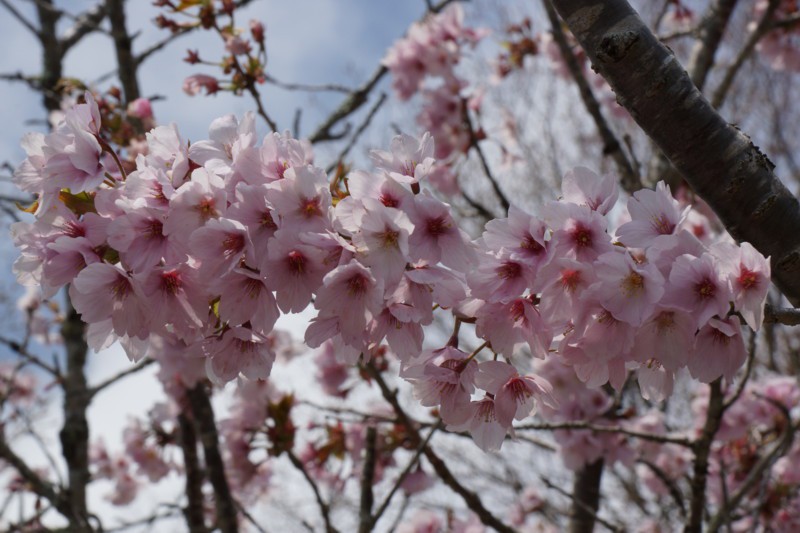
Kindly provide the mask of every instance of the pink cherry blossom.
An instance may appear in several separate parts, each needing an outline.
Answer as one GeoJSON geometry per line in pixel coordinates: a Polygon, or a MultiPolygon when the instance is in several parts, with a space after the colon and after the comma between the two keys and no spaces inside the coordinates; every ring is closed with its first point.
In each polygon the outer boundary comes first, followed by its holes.
{"type": "Polygon", "coordinates": [[[514,419],[522,420],[535,413],[537,402],[543,402],[554,408],[558,403],[552,395],[552,385],[544,378],[530,375],[521,376],[513,365],[497,361],[487,361],[479,364],[479,371],[475,379],[476,385],[486,391],[494,395],[494,405],[496,418],[503,427],[510,427],[514,419]]]}
{"type": "Polygon", "coordinates": [[[562,195],[564,201],[586,206],[602,215],[606,215],[615,206],[619,193],[617,178],[612,174],[606,174],[601,177],[588,168],[579,166],[572,169],[565,174],[562,181],[562,195]]]}
{"type": "Polygon", "coordinates": [[[674,235],[687,210],[682,213],[678,201],[673,198],[669,186],[659,181],[655,190],[643,189],[635,192],[627,207],[631,217],[631,221],[621,226],[617,231],[618,239],[628,246],[642,248],[652,245],[655,240],[665,235],[674,235]]]}
{"type": "Polygon", "coordinates": [[[730,382],[738,370],[746,360],[747,355],[739,320],[734,317],[719,320],[712,318],[698,333],[696,338],[694,354],[689,360],[688,368],[693,377],[705,383],[709,383],[722,376],[730,382]]]}
{"type": "Polygon", "coordinates": [[[700,328],[707,323],[709,319],[715,316],[726,317],[732,297],[727,280],[723,280],[720,275],[718,263],[711,254],[705,253],[698,258],[687,254],[678,257],[672,268],[661,304],[683,310],[692,314],[696,321],[696,326],[700,328]]]}
{"type": "Polygon", "coordinates": [[[760,329],[763,321],[765,303],[770,284],[769,282],[771,271],[769,258],[765,258],[749,243],[745,242],[738,246],[728,243],[722,243],[713,249],[715,255],[721,260],[723,271],[727,274],[728,280],[732,289],[735,309],[740,312],[748,325],[754,330],[760,329]]]}

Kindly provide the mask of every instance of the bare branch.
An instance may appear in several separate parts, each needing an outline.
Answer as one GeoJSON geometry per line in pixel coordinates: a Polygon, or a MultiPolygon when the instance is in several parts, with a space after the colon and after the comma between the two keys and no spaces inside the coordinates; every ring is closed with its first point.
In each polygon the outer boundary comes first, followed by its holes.
{"type": "Polygon", "coordinates": [[[668,443],[688,447],[692,447],[692,441],[685,437],[681,437],[640,432],[617,426],[609,426],[599,425],[586,421],[575,421],[573,422],[551,423],[542,423],[521,425],[514,428],[516,431],[527,430],[585,430],[603,433],[616,433],[645,440],[662,443],[668,443]]]}
{"type": "Polygon", "coordinates": [[[497,180],[493,174],[484,153],[479,144],[479,140],[469,114],[469,111],[464,101],[462,113],[464,122],[467,127],[470,138],[470,147],[474,149],[477,155],[484,173],[490,183],[495,194],[498,198],[505,213],[507,214],[510,207],[510,203],[508,199],[501,189],[497,180]]]}
{"type": "Polygon", "coordinates": [[[684,530],[685,533],[698,533],[702,532],[703,516],[705,511],[708,470],[710,450],[715,435],[720,426],[722,417],[724,413],[724,395],[721,389],[720,377],[710,384],[710,394],[705,423],[700,438],[695,442],[694,451],[694,466],[691,484],[690,514],[684,530]]]}
{"type": "Polygon", "coordinates": [[[621,184],[628,193],[632,193],[641,188],[641,180],[622,149],[622,145],[616,137],[602,113],[600,105],[593,93],[580,65],[575,57],[563,31],[557,14],[550,0],[542,0],[551,24],[553,37],[576,85],[585,107],[595,123],[603,143],[603,154],[612,157],[621,175],[621,184]]]}
{"type": "Polygon", "coordinates": [[[102,31],[101,24],[106,15],[106,9],[102,2],[96,5],[75,18],[75,24],[67,30],[60,40],[61,44],[61,52],[63,56],[85,36],[95,31],[102,31]]]}
{"type": "Polygon", "coordinates": [[[415,454],[401,473],[390,491],[385,498],[383,502],[373,516],[373,527],[377,522],[389,506],[394,495],[400,487],[405,479],[411,471],[412,468],[418,463],[421,456],[428,445],[433,435],[442,425],[441,420],[438,424],[432,427],[425,439],[417,448],[415,454]]]}
{"type": "Polygon", "coordinates": [[[326,170],[327,174],[331,172],[341,163],[355,145],[360,137],[368,127],[380,108],[385,102],[387,98],[386,93],[381,93],[379,98],[370,110],[362,123],[354,133],[346,146],[340,153],[335,162],[328,166],[326,170]]]}
{"type": "Polygon", "coordinates": [[[219,448],[219,440],[213,408],[204,384],[200,383],[193,388],[186,391],[186,397],[191,409],[193,420],[196,425],[203,448],[207,471],[209,480],[214,490],[216,509],[217,526],[222,533],[238,533],[237,509],[226,477],[225,466],[219,448]]]}
{"type": "Polygon", "coordinates": [[[155,359],[145,359],[110,377],[89,389],[88,393],[93,397],[94,396],[109,386],[124,378],[136,373],[155,363],[155,359]]]}
{"type": "MultiPolygon", "coordinates": [[[[446,465],[442,459],[436,454],[430,446],[425,446],[423,452],[440,479],[463,499],[468,508],[474,512],[484,524],[493,528],[501,533],[514,533],[513,529],[506,525],[486,508],[477,494],[463,486],[446,465]]],[[[420,446],[422,439],[417,429],[400,405],[395,392],[390,389],[379,372],[371,362],[363,367],[379,386],[385,400],[389,402],[398,417],[399,422],[403,425],[413,446],[420,446]]]]}
{"type": "Polygon", "coordinates": [[[310,476],[302,462],[290,449],[286,453],[291,463],[301,472],[313,491],[325,524],[326,533],[336,533],[337,531],[333,526],[330,517],[329,506],[323,499],[320,491],[314,479],[310,476]]]}
{"type": "Polygon", "coordinates": [[[733,62],[725,72],[723,79],[715,90],[711,99],[711,104],[716,108],[720,108],[724,102],[732,85],[734,80],[745,60],[749,58],[758,42],[772,27],[772,17],[780,2],[779,0],[769,0],[767,7],[761,19],[756,27],[750,34],[747,40],[733,62]]]}
{"type": "MultiPolygon", "coordinates": [[[[750,469],[747,476],[738,489],[723,505],[711,519],[707,531],[715,532],[720,528],[722,521],[727,518],[732,509],[736,509],[741,501],[756,484],[767,469],[771,468],[773,464],[791,448],[794,439],[794,435],[798,427],[792,423],[789,411],[784,405],[770,398],[763,398],[777,408],[785,420],[785,426],[782,436],[769,452],[765,453],[750,469]]],[[[724,477],[724,470],[719,474],[724,477]]]]}
{"type": "Polygon", "coordinates": [[[266,82],[282,89],[293,91],[295,90],[311,92],[339,92],[348,94],[353,92],[353,88],[335,84],[327,84],[317,85],[279,81],[271,75],[268,74],[264,76],[266,82]]]}
{"type": "Polygon", "coordinates": [[[376,446],[377,434],[374,426],[368,426],[366,429],[364,459],[363,460],[360,491],[359,522],[359,533],[370,533],[373,528],[374,520],[372,514],[372,510],[374,502],[373,486],[375,474],[376,450],[376,446]]]}
{"type": "Polygon", "coordinates": [[[35,36],[38,38],[41,38],[41,34],[39,29],[34,26],[32,22],[27,19],[9,0],[0,0],[0,4],[2,4],[11,14],[15,18],[27,29],[35,36]]]}
{"type": "MultiPolygon", "coordinates": [[[[335,133],[332,131],[334,127],[357,110],[367,102],[369,94],[388,71],[385,66],[380,65],[365,83],[355,90],[351,91],[347,97],[334,112],[329,115],[327,119],[323,122],[309,138],[312,144],[325,141],[336,140],[347,134],[335,133]]],[[[442,0],[434,5],[431,10],[435,12],[440,11],[455,0],[442,0]]]]}

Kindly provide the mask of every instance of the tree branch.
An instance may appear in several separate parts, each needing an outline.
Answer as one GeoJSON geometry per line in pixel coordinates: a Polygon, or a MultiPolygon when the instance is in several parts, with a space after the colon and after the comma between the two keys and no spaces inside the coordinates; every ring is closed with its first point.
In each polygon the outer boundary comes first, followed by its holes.
{"type": "Polygon", "coordinates": [[[238,526],[236,506],[227,480],[224,463],[219,450],[219,439],[212,405],[204,384],[200,383],[193,388],[187,390],[186,394],[203,448],[208,477],[214,491],[216,510],[217,526],[222,533],[238,533],[238,526]]]}
{"type": "Polygon", "coordinates": [[[64,55],[85,36],[93,32],[101,29],[100,25],[106,15],[106,9],[101,1],[97,5],[76,17],[75,23],[72,27],[68,29],[60,40],[61,54],[64,55]]]}
{"type": "Polygon", "coordinates": [[[205,533],[207,529],[205,523],[202,487],[204,476],[199,463],[196,434],[192,423],[185,413],[180,413],[177,418],[180,431],[180,444],[183,454],[183,461],[186,478],[185,491],[187,498],[187,505],[183,512],[190,533],[205,533]]]}
{"type": "Polygon", "coordinates": [[[553,6],[551,0],[543,0],[543,4],[547,12],[552,28],[553,37],[568,69],[578,88],[580,96],[588,112],[594,121],[603,143],[603,154],[612,157],[621,176],[621,185],[630,195],[641,188],[641,180],[623,151],[621,144],[611,129],[602,113],[600,105],[595,97],[579,63],[572,50],[561,27],[561,23],[553,6]]]}
{"type": "Polygon", "coordinates": [[[329,505],[325,502],[317,485],[313,478],[309,474],[302,462],[290,449],[286,453],[290,461],[302,474],[312,489],[321,512],[327,533],[337,533],[337,530],[333,526],[330,517],[330,510],[329,505]]]}
{"type": "Polygon", "coordinates": [[[41,34],[39,29],[34,26],[32,22],[27,19],[9,0],[0,0],[0,4],[2,4],[10,13],[16,19],[37,38],[41,38],[41,34]]]}
{"type": "MultiPolygon", "coordinates": [[[[469,509],[473,511],[485,525],[493,528],[501,533],[514,533],[514,529],[506,525],[486,508],[478,495],[462,485],[438,455],[434,452],[430,446],[425,446],[423,452],[433,468],[442,481],[462,498],[469,509]]],[[[413,446],[421,446],[422,439],[417,429],[400,405],[395,392],[391,391],[379,372],[371,362],[363,367],[378,385],[384,398],[393,408],[400,422],[404,427],[413,446]]]]}
{"type": "Polygon", "coordinates": [[[111,35],[114,41],[118,68],[117,72],[123,89],[125,103],[129,103],[140,96],[137,74],[138,62],[132,51],[132,40],[126,26],[126,19],[124,5],[124,0],[105,0],[105,6],[111,26],[111,35]]]}
{"type": "MultiPolygon", "coordinates": [[[[331,130],[343,120],[359,109],[363,105],[367,102],[369,94],[388,71],[385,66],[380,65],[365,83],[356,89],[350,92],[346,98],[327,118],[308,139],[312,144],[339,139],[348,133],[346,129],[344,133],[335,133],[331,130]]],[[[440,11],[455,0],[442,0],[434,5],[431,10],[435,12],[440,11]]]]}
{"type": "Polygon", "coordinates": [[[601,496],[601,483],[604,466],[604,462],[602,458],[590,464],[585,465],[575,473],[573,485],[572,497],[573,503],[571,512],[570,533],[592,533],[599,508],[601,496]]]}
{"type": "Polygon", "coordinates": [[[724,411],[724,395],[721,389],[720,377],[710,384],[710,393],[706,419],[700,438],[695,442],[694,451],[694,466],[691,484],[690,514],[684,530],[685,533],[700,533],[702,529],[703,517],[705,510],[707,481],[710,450],[715,434],[719,428],[724,411]]]}
{"type": "Polygon", "coordinates": [[[84,338],[85,326],[80,316],[67,300],[67,316],[61,328],[61,332],[66,350],[66,371],[62,384],[64,395],[63,403],[64,423],[59,435],[63,456],[67,465],[69,486],[67,492],[71,512],[69,516],[70,527],[78,531],[92,531],[88,521],[89,515],[87,504],[86,491],[90,479],[89,466],[89,428],[86,412],[91,399],[84,370],[88,353],[88,347],[84,338]]]}
{"type": "Polygon", "coordinates": [[[361,482],[361,488],[359,514],[359,533],[368,533],[372,531],[374,522],[372,511],[374,501],[373,486],[375,474],[376,450],[376,445],[377,435],[375,427],[371,425],[366,428],[365,446],[365,450],[362,469],[361,482]]]}

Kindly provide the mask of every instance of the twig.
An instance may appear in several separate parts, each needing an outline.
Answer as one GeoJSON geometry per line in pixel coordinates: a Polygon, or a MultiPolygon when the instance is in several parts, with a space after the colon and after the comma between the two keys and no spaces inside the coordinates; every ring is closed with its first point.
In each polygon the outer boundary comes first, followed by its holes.
{"type": "Polygon", "coordinates": [[[346,146],[340,153],[335,162],[328,166],[325,173],[331,173],[344,159],[355,145],[360,137],[368,127],[380,108],[385,102],[387,98],[386,92],[381,94],[376,102],[370,110],[364,120],[354,133],[346,146]]]}
{"type": "Polygon", "coordinates": [[[725,72],[723,79],[713,94],[711,101],[712,106],[716,108],[720,108],[724,102],[732,85],[735,78],[746,59],[750,56],[759,40],[771,29],[773,15],[781,0],[769,0],[767,7],[761,19],[756,27],[752,32],[732,64],[728,68],[725,72]]]}
{"type": "MultiPolygon", "coordinates": [[[[364,84],[349,93],[345,100],[335,109],[315,131],[308,139],[312,144],[339,139],[348,133],[347,127],[343,133],[335,133],[331,131],[338,123],[349,116],[363,105],[368,99],[369,94],[388,71],[387,67],[380,65],[367,80],[364,84]]],[[[442,0],[433,6],[432,10],[436,13],[455,0],[442,0]]]]}
{"type": "Polygon", "coordinates": [[[126,377],[136,373],[146,368],[156,361],[153,359],[145,359],[130,367],[110,377],[93,387],[90,387],[89,392],[90,396],[94,396],[109,386],[126,377]]]}
{"type": "Polygon", "coordinates": [[[759,480],[762,474],[773,465],[776,460],[788,451],[791,447],[797,427],[792,422],[789,410],[782,404],[770,398],[762,398],[777,408],[785,418],[786,426],[780,439],[770,451],[761,457],[749,471],[747,476],[730,499],[730,501],[725,503],[712,518],[709,524],[708,531],[714,532],[718,530],[723,520],[725,520],[731,509],[735,509],[741,501],[759,480]]]}
{"type": "Polygon", "coordinates": [[[640,432],[617,426],[606,426],[593,424],[587,421],[574,421],[576,422],[546,423],[528,424],[514,427],[516,431],[525,430],[585,430],[606,433],[617,433],[645,440],[662,443],[668,443],[688,447],[693,445],[691,440],[685,437],[679,437],[640,432]]]}
{"type": "Polygon", "coordinates": [[[340,92],[350,94],[353,90],[352,88],[335,84],[329,84],[317,85],[279,81],[271,75],[265,75],[265,81],[277,87],[288,90],[296,90],[312,92],[340,92]]]}
{"type": "Polygon", "coordinates": [[[471,119],[469,115],[469,110],[464,102],[462,112],[463,116],[463,120],[468,129],[470,140],[470,147],[474,149],[477,155],[484,173],[486,177],[489,181],[495,194],[498,198],[502,206],[505,213],[507,214],[510,207],[510,202],[500,187],[498,182],[492,172],[485,155],[479,144],[479,141],[471,119]]]}
{"type": "Polygon", "coordinates": [[[311,487],[313,491],[325,524],[325,529],[327,533],[334,533],[338,531],[333,526],[330,517],[330,511],[329,506],[324,500],[315,480],[310,476],[301,460],[289,449],[286,453],[290,461],[301,473],[311,487]]]}
{"type": "Polygon", "coordinates": [[[755,359],[756,337],[756,333],[751,331],[750,336],[747,361],[746,362],[745,372],[737,386],[737,387],[733,395],[724,402],[723,406],[723,410],[726,410],[738,400],[747,384],[752,371],[753,364],[755,359]]]}
{"type": "Polygon", "coordinates": [[[686,507],[685,507],[683,495],[678,487],[672,479],[660,468],[649,461],[641,459],[638,462],[648,467],[659,479],[667,488],[679,511],[682,517],[686,518],[686,507]]]}
{"type": "MultiPolygon", "coordinates": [[[[462,498],[469,509],[473,511],[484,524],[502,533],[514,533],[513,529],[506,525],[486,508],[477,494],[463,486],[437,454],[429,446],[425,446],[423,452],[433,468],[442,481],[462,498]]],[[[390,403],[398,417],[399,421],[404,427],[413,446],[420,446],[422,439],[417,429],[401,407],[396,395],[388,386],[379,372],[372,363],[368,363],[364,368],[378,385],[385,400],[390,403]]]]}
{"type": "Polygon", "coordinates": [[[414,455],[404,469],[376,512],[373,517],[373,526],[375,525],[389,506],[394,495],[400,487],[405,479],[411,471],[411,470],[418,462],[421,456],[428,445],[433,435],[442,425],[441,420],[438,424],[432,427],[425,439],[418,447],[414,455]]]}
{"type": "Polygon", "coordinates": [[[594,121],[603,142],[603,154],[611,156],[615,163],[621,175],[621,184],[628,193],[632,193],[641,188],[641,182],[632,165],[623,151],[622,146],[611,129],[602,113],[599,103],[595,97],[587,80],[567,40],[556,12],[550,0],[542,0],[552,27],[553,37],[566,64],[578,88],[582,100],[588,112],[594,121]]]}
{"type": "Polygon", "coordinates": [[[38,38],[41,36],[39,29],[34,26],[33,23],[28,20],[12,3],[7,0],[0,0],[0,4],[2,4],[11,14],[15,18],[26,28],[38,38]]]}

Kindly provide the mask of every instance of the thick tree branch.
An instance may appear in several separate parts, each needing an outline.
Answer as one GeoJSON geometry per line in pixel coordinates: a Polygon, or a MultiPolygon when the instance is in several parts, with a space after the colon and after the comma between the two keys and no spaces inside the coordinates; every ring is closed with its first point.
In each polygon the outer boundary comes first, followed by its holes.
{"type": "MultiPolygon", "coordinates": [[[[737,0],[714,0],[709,6],[696,30],[697,36],[687,66],[687,72],[698,90],[703,91],[708,74],[712,68],[715,56],[737,0]]],[[[648,182],[652,184],[662,179],[674,189],[679,185],[681,176],[662,152],[656,150],[648,166],[648,182]]]]}
{"type": "Polygon", "coordinates": [[[610,83],[619,101],[676,167],[696,192],[711,206],[735,239],[749,242],[772,261],[773,280],[794,305],[800,304],[800,207],[798,201],[773,173],[774,165],[745,134],[726,122],[704,98],[671,52],[655,37],[625,0],[554,0],[554,5],[590,57],[595,67],[610,83]]]}
{"type": "Polygon", "coordinates": [[[575,473],[572,493],[573,501],[570,524],[570,533],[591,533],[594,529],[595,522],[601,499],[601,483],[604,466],[603,458],[592,463],[585,465],[575,473]]]}
{"type": "Polygon", "coordinates": [[[70,527],[77,531],[91,531],[86,493],[87,486],[90,480],[89,465],[89,428],[86,412],[91,399],[84,370],[88,353],[88,347],[84,338],[85,326],[79,315],[68,300],[67,305],[67,316],[62,326],[61,331],[66,351],[66,372],[62,383],[64,397],[63,401],[64,423],[59,435],[63,456],[67,465],[69,486],[67,492],[71,513],[69,517],[70,527]]]}
{"type": "Polygon", "coordinates": [[[372,512],[374,501],[373,487],[375,475],[376,449],[377,432],[375,426],[368,426],[366,431],[365,444],[365,450],[362,469],[360,493],[359,522],[359,533],[369,533],[372,531],[374,522],[372,512]]]}
{"type": "Polygon", "coordinates": [[[199,462],[195,429],[191,421],[183,412],[177,416],[180,433],[180,445],[182,450],[184,467],[186,479],[185,488],[187,499],[187,505],[183,512],[190,533],[205,533],[207,529],[205,523],[202,487],[204,476],[199,462]]]}
{"type": "Polygon", "coordinates": [[[61,51],[61,44],[57,36],[57,24],[60,14],[52,5],[52,0],[41,0],[36,6],[40,24],[40,40],[42,48],[42,64],[41,87],[44,107],[48,111],[60,110],[61,98],[57,90],[58,84],[62,76],[63,61],[63,55],[61,51]]]}
{"type": "Polygon", "coordinates": [[[208,477],[214,491],[214,497],[216,508],[217,526],[222,533],[238,533],[238,526],[236,505],[227,480],[224,463],[219,448],[219,440],[213,408],[204,384],[200,383],[186,392],[191,411],[203,448],[208,477]]]}
{"type": "Polygon", "coordinates": [[[132,40],[126,26],[126,20],[124,4],[124,0],[105,0],[105,8],[108,13],[111,29],[111,34],[114,41],[118,68],[117,72],[123,89],[125,103],[128,103],[140,97],[140,91],[137,76],[138,62],[132,51],[132,40]]]}

